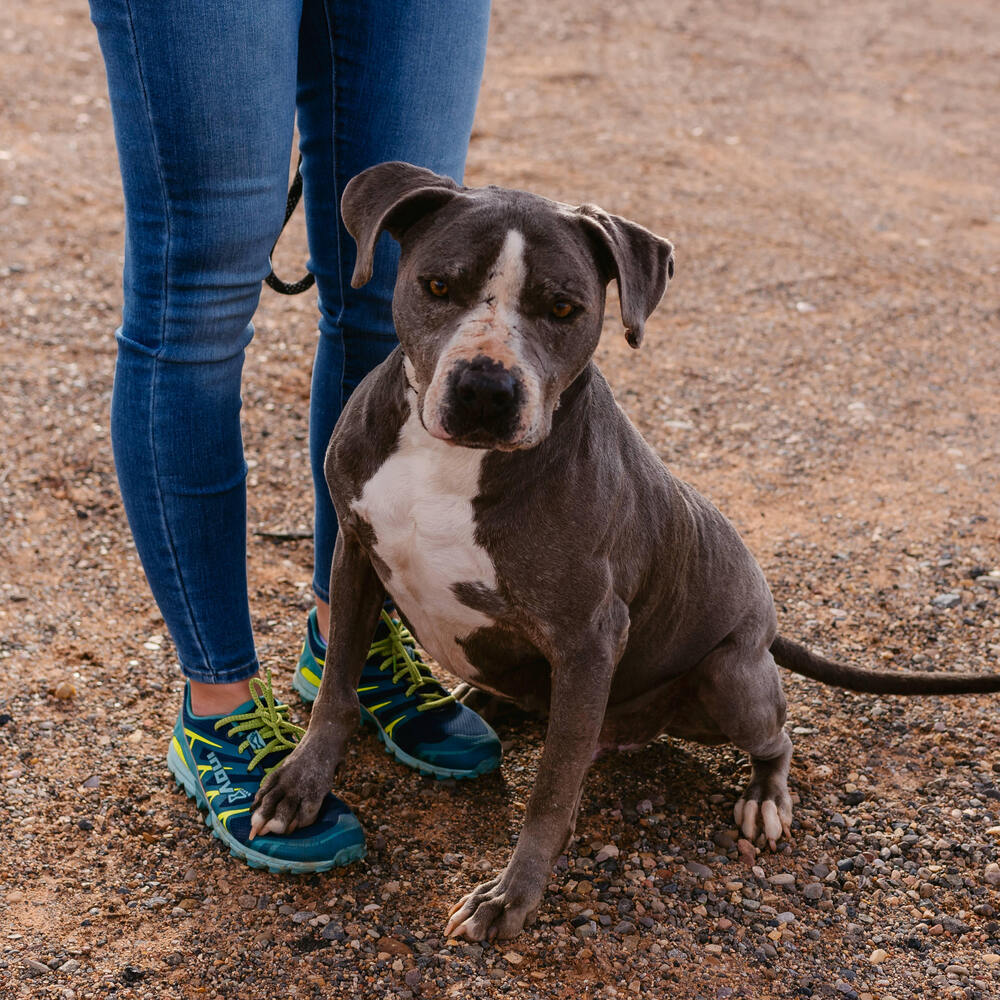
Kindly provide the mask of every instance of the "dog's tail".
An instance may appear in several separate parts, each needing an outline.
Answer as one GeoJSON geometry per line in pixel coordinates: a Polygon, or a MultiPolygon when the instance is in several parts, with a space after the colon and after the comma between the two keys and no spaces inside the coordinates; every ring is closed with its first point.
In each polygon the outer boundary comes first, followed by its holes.
{"type": "Polygon", "coordinates": [[[937,695],[1000,692],[1000,675],[990,674],[879,671],[863,669],[832,661],[813,653],[804,647],[779,635],[771,645],[770,650],[776,662],[781,666],[793,672],[829,685],[869,694],[937,695]]]}

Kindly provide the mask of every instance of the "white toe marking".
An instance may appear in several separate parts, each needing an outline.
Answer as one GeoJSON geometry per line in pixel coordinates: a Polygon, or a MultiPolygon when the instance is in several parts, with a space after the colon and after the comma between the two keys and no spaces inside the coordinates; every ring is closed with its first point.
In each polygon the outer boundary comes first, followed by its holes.
{"type": "Polygon", "coordinates": [[[770,799],[762,801],[761,812],[763,822],[764,832],[769,841],[774,841],[778,840],[782,832],[782,827],[776,804],[770,799]]]}

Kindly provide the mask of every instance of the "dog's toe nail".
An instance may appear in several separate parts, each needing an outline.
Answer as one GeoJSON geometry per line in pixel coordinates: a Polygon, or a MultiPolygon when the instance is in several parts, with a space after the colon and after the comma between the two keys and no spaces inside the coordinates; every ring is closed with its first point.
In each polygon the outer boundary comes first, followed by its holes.
{"type": "Polygon", "coordinates": [[[741,798],[736,801],[734,808],[734,816],[737,827],[742,827],[742,819],[745,803],[745,799],[741,798]]]}

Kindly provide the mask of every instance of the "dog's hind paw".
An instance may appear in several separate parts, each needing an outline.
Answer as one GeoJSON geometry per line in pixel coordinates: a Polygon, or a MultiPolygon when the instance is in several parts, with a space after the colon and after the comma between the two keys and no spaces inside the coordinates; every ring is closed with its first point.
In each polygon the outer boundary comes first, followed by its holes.
{"type": "Polygon", "coordinates": [[[511,865],[499,875],[477,887],[452,907],[445,929],[446,937],[464,937],[470,941],[477,941],[509,938],[518,934],[538,907],[544,887],[544,882],[537,887],[518,886],[518,879],[511,874],[511,865]]]}
{"type": "Polygon", "coordinates": [[[745,838],[752,843],[762,836],[772,851],[776,850],[778,840],[782,838],[791,839],[792,803],[786,787],[765,790],[763,783],[753,780],[736,803],[734,809],[735,822],[745,838]]]}

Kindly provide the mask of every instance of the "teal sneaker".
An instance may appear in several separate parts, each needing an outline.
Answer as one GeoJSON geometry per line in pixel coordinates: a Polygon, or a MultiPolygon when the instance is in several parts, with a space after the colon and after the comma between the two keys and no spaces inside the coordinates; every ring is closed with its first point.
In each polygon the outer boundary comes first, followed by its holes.
{"type": "Polygon", "coordinates": [[[265,776],[284,761],[305,731],[288,720],[288,706],[275,703],[269,673],[266,682],[254,677],[250,682],[252,699],[225,717],[194,716],[190,706],[190,686],[186,685],[184,699],[168,752],[167,764],[177,783],[207,813],[205,822],[235,857],[254,867],[282,873],[299,874],[325,871],[363,857],[366,852],[364,835],[359,822],[344,802],[327,793],[315,823],[285,835],[259,835],[250,842],[250,818],[256,793],[265,776]]]}
{"type": "MultiPolygon", "coordinates": [[[[488,773],[500,765],[501,743],[492,728],[473,711],[455,700],[432,675],[420,657],[412,634],[396,619],[383,610],[358,688],[363,723],[373,724],[388,753],[423,774],[440,778],[471,778],[488,773]]],[[[326,647],[319,633],[314,608],[309,616],[306,638],[292,684],[304,700],[311,703],[316,698],[325,661],[326,647]]]]}

